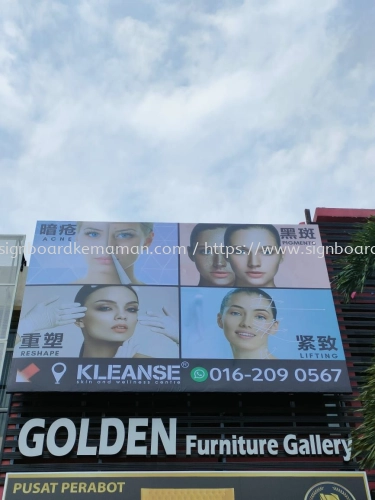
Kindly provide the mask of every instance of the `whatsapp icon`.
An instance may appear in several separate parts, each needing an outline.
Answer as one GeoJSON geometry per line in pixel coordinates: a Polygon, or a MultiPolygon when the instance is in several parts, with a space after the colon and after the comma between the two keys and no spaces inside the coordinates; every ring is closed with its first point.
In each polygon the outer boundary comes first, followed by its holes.
{"type": "Polygon", "coordinates": [[[204,382],[208,377],[208,372],[205,368],[201,367],[196,367],[192,369],[190,374],[192,379],[196,382],[204,382]]]}

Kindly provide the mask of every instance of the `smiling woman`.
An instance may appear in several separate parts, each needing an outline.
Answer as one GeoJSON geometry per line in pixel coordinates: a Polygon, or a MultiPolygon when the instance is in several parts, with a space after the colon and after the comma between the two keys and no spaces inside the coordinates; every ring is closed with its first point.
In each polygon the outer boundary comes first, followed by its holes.
{"type": "Polygon", "coordinates": [[[269,351],[268,344],[268,339],[269,335],[274,335],[278,329],[277,312],[275,304],[272,298],[267,293],[260,289],[252,288],[239,288],[230,291],[226,294],[221,303],[220,311],[217,316],[217,320],[218,326],[224,331],[224,335],[230,344],[235,359],[278,359],[269,351]]]}

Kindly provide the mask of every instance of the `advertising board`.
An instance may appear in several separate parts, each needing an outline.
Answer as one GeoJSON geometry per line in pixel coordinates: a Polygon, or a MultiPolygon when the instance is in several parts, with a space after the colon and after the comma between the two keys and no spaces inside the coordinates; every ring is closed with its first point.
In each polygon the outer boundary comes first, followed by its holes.
{"type": "Polygon", "coordinates": [[[45,391],[77,392],[140,391],[351,392],[348,374],[318,228],[315,224],[297,226],[147,223],[42,221],[37,226],[8,388],[8,392],[45,391]]]}
{"type": "Polygon", "coordinates": [[[252,500],[272,500],[279,497],[281,491],[283,497],[293,500],[371,500],[365,472],[284,472],[135,472],[49,473],[8,473],[6,479],[4,500],[22,500],[31,496],[37,500],[47,497],[56,500],[73,498],[96,499],[100,495],[113,500],[126,498],[130,500],[248,500],[250,490],[252,500]]]}
{"type": "Polygon", "coordinates": [[[115,417],[105,417],[100,420],[98,428],[98,419],[83,418],[79,420],[62,417],[54,420],[43,418],[33,418],[24,422],[17,440],[18,452],[25,457],[40,457],[47,460],[52,456],[58,457],[69,456],[73,462],[76,457],[89,456],[107,457],[112,456],[162,456],[189,457],[193,456],[230,457],[255,457],[273,458],[278,457],[282,460],[284,456],[305,457],[340,457],[345,464],[351,461],[352,440],[335,435],[309,434],[301,435],[289,433],[282,437],[278,434],[277,439],[261,435],[248,433],[246,428],[242,429],[243,434],[234,434],[228,431],[226,436],[221,432],[216,435],[210,434],[210,438],[200,439],[196,433],[182,434],[183,424],[179,427],[177,418],[171,417],[165,423],[161,418],[133,417],[122,419],[115,417]]]}

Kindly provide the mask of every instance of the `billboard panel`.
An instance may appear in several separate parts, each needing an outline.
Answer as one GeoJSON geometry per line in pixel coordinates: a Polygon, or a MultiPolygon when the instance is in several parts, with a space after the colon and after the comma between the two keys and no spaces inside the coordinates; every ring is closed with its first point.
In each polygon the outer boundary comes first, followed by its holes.
{"type": "Polygon", "coordinates": [[[174,285],[178,285],[178,253],[171,250],[178,244],[178,224],[89,222],[51,221],[37,222],[28,276],[26,284],[116,284],[120,283],[174,285]]]}
{"type": "Polygon", "coordinates": [[[324,257],[324,253],[318,227],[314,225],[302,225],[298,226],[246,224],[237,225],[207,224],[180,224],[180,244],[189,251],[181,253],[180,270],[181,285],[190,286],[227,286],[301,288],[330,288],[324,257]]]}
{"type": "Polygon", "coordinates": [[[195,500],[200,498],[210,500],[248,500],[250,490],[252,500],[272,500],[279,497],[281,490],[286,498],[302,500],[371,500],[365,472],[284,472],[122,472],[62,473],[7,473],[4,500],[22,500],[29,497],[30,493],[37,499],[46,497],[57,500],[69,498],[83,498],[87,500],[96,499],[99,495],[109,497],[114,500],[126,498],[130,500],[195,500]]]}
{"type": "Polygon", "coordinates": [[[8,388],[10,392],[35,391],[246,391],[351,392],[344,353],[317,226],[226,225],[218,224],[176,224],[38,221],[8,388]]]}

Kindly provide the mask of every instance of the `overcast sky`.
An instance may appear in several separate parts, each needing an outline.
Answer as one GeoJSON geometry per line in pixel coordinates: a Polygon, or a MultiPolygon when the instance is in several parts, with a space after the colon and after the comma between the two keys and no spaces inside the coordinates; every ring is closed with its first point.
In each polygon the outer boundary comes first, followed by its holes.
{"type": "Polygon", "coordinates": [[[27,233],[29,242],[37,220],[74,220],[297,223],[304,219],[304,208],[329,207],[375,208],[375,3],[371,0],[50,0],[0,0],[0,140],[1,206],[0,233],[27,233]]]}

